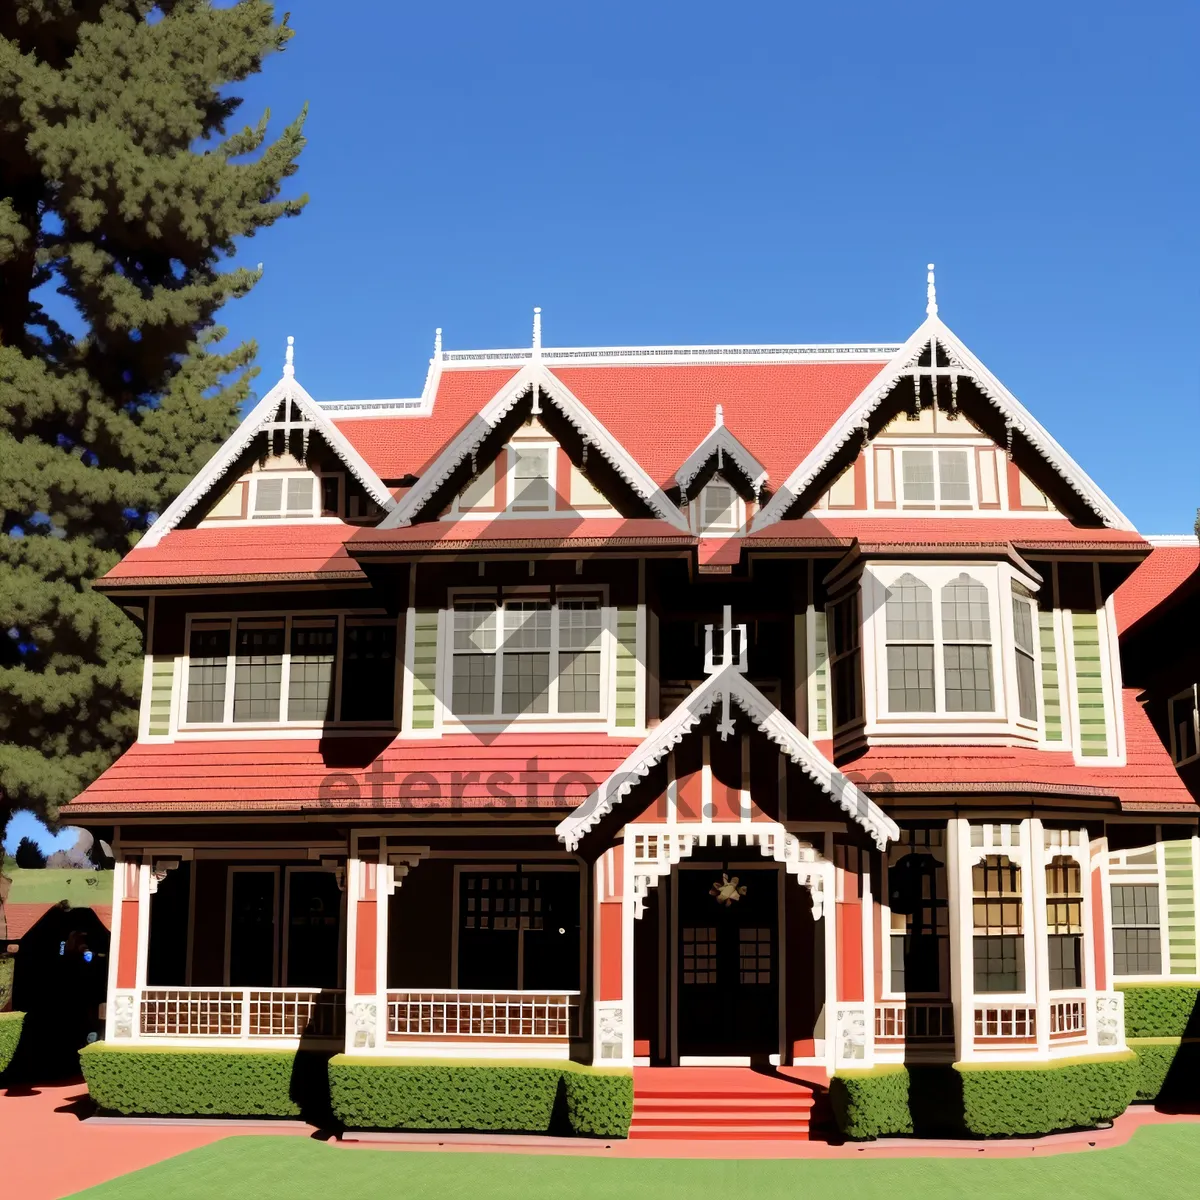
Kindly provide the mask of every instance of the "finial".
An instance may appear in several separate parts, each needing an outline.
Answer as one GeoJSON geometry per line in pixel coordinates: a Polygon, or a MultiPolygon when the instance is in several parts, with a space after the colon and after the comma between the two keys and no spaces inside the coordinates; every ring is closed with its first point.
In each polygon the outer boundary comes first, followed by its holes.
{"type": "Polygon", "coordinates": [[[442,352],[442,328],[438,326],[435,330],[434,349],[434,357],[440,359],[442,352]]]}
{"type": "Polygon", "coordinates": [[[926,309],[927,315],[932,316],[938,314],[938,306],[936,296],[935,276],[934,273],[935,266],[932,262],[927,265],[927,305],[926,309]]]}
{"type": "Polygon", "coordinates": [[[285,356],[284,375],[290,377],[294,377],[294,336],[289,335],[287,338],[287,347],[285,356]]]}
{"type": "Polygon", "coordinates": [[[723,411],[723,405],[718,403],[716,406],[715,413],[716,423],[719,427],[724,424],[723,411]]]}
{"type": "Polygon", "coordinates": [[[533,327],[532,346],[535,357],[540,357],[542,341],[541,318],[541,307],[534,307],[533,314],[533,327]]]}

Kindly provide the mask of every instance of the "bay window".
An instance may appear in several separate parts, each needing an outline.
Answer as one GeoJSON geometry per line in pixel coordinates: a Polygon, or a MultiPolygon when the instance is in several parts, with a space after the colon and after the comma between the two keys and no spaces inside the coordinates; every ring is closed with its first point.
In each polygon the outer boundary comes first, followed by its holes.
{"type": "Polygon", "coordinates": [[[602,676],[603,610],[598,597],[560,597],[554,603],[548,598],[507,598],[500,600],[457,599],[452,613],[450,710],[458,717],[501,717],[531,715],[575,715],[600,716],[602,712],[602,676]]]}
{"type": "Polygon", "coordinates": [[[1038,721],[1038,708],[1036,678],[1036,652],[1035,631],[1038,627],[1035,602],[1029,591],[1014,581],[1012,595],[1014,647],[1017,677],[1018,707],[1020,717],[1025,720],[1038,721]]]}
{"type": "Polygon", "coordinates": [[[829,660],[833,691],[834,728],[838,729],[856,722],[862,717],[861,671],[861,627],[859,598],[856,591],[829,604],[830,625],[829,660]]]}
{"type": "Polygon", "coordinates": [[[188,636],[188,654],[184,666],[183,726],[302,724],[307,725],[340,722],[390,723],[394,718],[395,622],[386,619],[304,614],[266,617],[246,616],[191,621],[188,636]]]}
{"type": "Polygon", "coordinates": [[[1021,869],[1007,857],[992,855],[973,866],[974,988],[976,993],[1011,993],[1024,991],[1023,902],[1021,888],[1021,869]]]}
{"type": "Polygon", "coordinates": [[[1049,982],[1051,990],[1072,989],[1082,987],[1082,959],[1083,911],[1082,873],[1078,862],[1073,858],[1057,856],[1046,867],[1047,927],[1049,970],[1049,982]]]}

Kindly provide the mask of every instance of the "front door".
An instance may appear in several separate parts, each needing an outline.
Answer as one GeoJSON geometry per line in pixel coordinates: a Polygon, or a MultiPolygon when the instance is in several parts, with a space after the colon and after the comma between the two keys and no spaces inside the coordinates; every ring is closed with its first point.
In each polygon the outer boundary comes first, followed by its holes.
{"type": "Polygon", "coordinates": [[[677,993],[678,1051],[681,1056],[743,1056],[763,1057],[779,1050],[779,914],[777,869],[743,868],[715,863],[710,868],[688,867],[677,870],[677,993]]]}

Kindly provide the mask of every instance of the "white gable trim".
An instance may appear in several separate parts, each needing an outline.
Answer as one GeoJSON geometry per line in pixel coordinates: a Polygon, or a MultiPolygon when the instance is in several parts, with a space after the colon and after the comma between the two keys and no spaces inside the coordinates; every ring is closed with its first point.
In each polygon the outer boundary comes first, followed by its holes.
{"type": "Polygon", "coordinates": [[[782,519],[788,508],[798,499],[852,438],[861,437],[868,420],[905,371],[912,367],[930,340],[935,338],[957,368],[974,380],[984,394],[1017,432],[1021,433],[1108,527],[1133,531],[1133,524],[1011,392],[979,361],[936,315],[928,317],[896,354],[884,371],[871,382],[754,518],[751,531],[758,531],[782,519]]]}
{"type": "Polygon", "coordinates": [[[552,403],[589,444],[597,450],[658,516],[681,530],[688,529],[686,517],[628,452],[565,385],[538,361],[526,364],[448,444],[401,501],[380,524],[380,528],[394,528],[410,525],[432,497],[445,483],[464,459],[477,450],[486,438],[511,411],[521,397],[533,387],[538,388],[541,400],[552,403]]]}
{"type": "Polygon", "coordinates": [[[713,428],[679,468],[674,477],[685,496],[691,484],[706,464],[715,456],[721,455],[729,457],[748,478],[757,496],[769,476],[765,468],[719,418],[713,428]]]}
{"type": "Polygon", "coordinates": [[[714,673],[682,702],[585,801],[557,826],[556,834],[569,850],[576,850],[585,835],[620,803],[640,780],[707,715],[724,696],[735,702],[760,730],[841,808],[869,833],[880,850],[900,836],[897,825],[814,747],[813,743],[731,664],[714,673]]]}
{"type": "Polygon", "coordinates": [[[276,412],[284,401],[294,402],[299,410],[375,502],[388,512],[394,505],[394,500],[385,484],[301,385],[291,375],[285,375],[255,406],[230,437],[163,512],[138,544],[144,547],[154,546],[188,514],[236,464],[257,435],[274,421],[276,412]]]}

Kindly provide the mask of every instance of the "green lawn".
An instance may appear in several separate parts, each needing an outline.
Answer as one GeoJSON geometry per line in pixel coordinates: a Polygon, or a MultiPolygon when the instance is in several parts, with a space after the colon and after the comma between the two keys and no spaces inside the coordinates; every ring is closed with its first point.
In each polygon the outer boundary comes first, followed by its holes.
{"type": "Polygon", "coordinates": [[[1032,1200],[1150,1196],[1158,1200],[1197,1196],[1200,1171],[1200,1125],[1175,1125],[1142,1129],[1127,1146],[1109,1150],[1022,1159],[976,1161],[944,1158],[832,1161],[641,1160],[475,1153],[447,1153],[349,1149],[292,1136],[235,1136],[82,1193],[97,1200],[186,1200],[230,1195],[245,1200],[293,1200],[297,1197],[467,1196],[483,1200],[539,1200],[543,1197],[611,1197],[623,1200],[698,1200],[835,1195],[841,1200],[957,1200],[969,1196],[1032,1200]]]}
{"type": "Polygon", "coordinates": [[[114,872],[53,869],[23,869],[10,866],[4,870],[12,881],[12,886],[8,899],[10,903],[55,903],[67,898],[74,907],[90,907],[97,904],[111,904],[114,872]]]}

